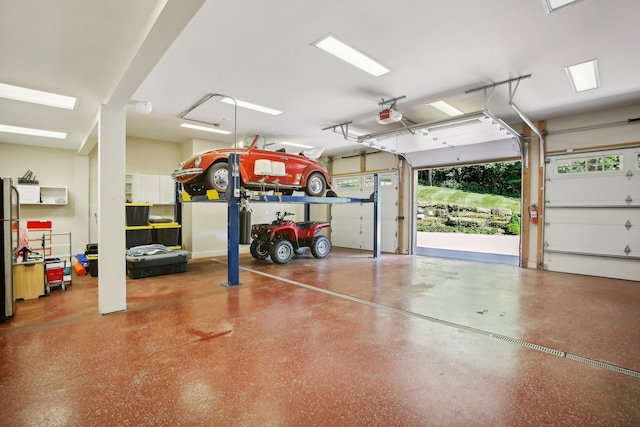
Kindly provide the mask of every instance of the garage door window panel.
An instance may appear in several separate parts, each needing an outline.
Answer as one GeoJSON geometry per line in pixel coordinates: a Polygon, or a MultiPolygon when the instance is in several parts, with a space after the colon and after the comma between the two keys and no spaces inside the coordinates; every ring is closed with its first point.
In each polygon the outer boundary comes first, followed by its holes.
{"type": "Polygon", "coordinates": [[[601,172],[620,171],[622,168],[623,155],[615,155],[611,156],[606,156],[592,157],[580,159],[568,160],[556,160],[556,173],[560,175],[582,173],[601,172]]]}

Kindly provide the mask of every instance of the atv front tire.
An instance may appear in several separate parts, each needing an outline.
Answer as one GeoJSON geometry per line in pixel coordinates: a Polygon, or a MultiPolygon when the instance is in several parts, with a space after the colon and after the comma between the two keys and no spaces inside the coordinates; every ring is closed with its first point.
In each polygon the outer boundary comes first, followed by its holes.
{"type": "Polygon", "coordinates": [[[269,242],[258,239],[254,239],[251,243],[250,248],[250,252],[253,257],[257,260],[261,260],[265,259],[269,256],[270,250],[269,246],[270,246],[269,242]]]}
{"type": "Polygon", "coordinates": [[[277,264],[285,264],[289,262],[292,258],[294,253],[294,249],[292,244],[287,240],[278,240],[272,244],[270,250],[270,255],[273,262],[277,264]]]}

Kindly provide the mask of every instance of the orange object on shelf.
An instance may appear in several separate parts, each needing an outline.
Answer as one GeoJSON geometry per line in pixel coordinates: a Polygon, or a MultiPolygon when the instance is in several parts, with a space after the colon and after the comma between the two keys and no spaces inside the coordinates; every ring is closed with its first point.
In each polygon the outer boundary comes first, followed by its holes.
{"type": "Polygon", "coordinates": [[[86,270],[84,266],[78,261],[77,261],[74,266],[74,270],[78,276],[82,276],[86,275],[86,270]]]}

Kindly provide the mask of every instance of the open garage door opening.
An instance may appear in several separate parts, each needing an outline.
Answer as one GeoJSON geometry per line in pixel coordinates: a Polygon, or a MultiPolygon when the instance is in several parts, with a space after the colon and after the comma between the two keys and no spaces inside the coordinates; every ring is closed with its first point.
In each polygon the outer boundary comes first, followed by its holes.
{"type": "Polygon", "coordinates": [[[418,184],[416,198],[416,254],[421,255],[518,265],[520,252],[521,198],[522,166],[520,160],[443,168],[416,170],[418,184]]]}

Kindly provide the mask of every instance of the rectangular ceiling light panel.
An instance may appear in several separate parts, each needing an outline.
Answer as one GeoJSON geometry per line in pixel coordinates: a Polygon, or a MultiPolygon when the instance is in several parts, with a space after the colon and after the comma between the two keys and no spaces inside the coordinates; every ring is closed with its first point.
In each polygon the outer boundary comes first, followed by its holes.
{"type": "Polygon", "coordinates": [[[232,133],[229,131],[202,126],[185,123],[181,123],[180,127],[186,128],[203,131],[221,134],[227,135],[232,133]]]}
{"type": "Polygon", "coordinates": [[[0,124],[0,132],[25,135],[31,136],[44,137],[58,139],[66,139],[68,133],[37,129],[20,127],[0,124]]]}
{"type": "Polygon", "coordinates": [[[51,93],[0,83],[0,97],[19,101],[32,103],[66,109],[73,110],[76,104],[76,98],[68,96],[51,93]]]}
{"type": "Polygon", "coordinates": [[[256,111],[272,115],[279,115],[284,112],[277,110],[259,105],[243,101],[237,100],[236,99],[234,103],[234,99],[227,97],[223,97],[220,101],[227,104],[232,105],[237,105],[239,107],[256,111]]]}
{"type": "Polygon", "coordinates": [[[367,55],[352,47],[338,40],[330,34],[311,44],[322,50],[376,77],[383,75],[390,72],[390,70],[367,55]]]}
{"type": "Polygon", "coordinates": [[[566,67],[564,67],[570,80],[573,85],[576,92],[584,91],[599,88],[599,76],[597,59],[585,62],[566,67]]]}
{"type": "Polygon", "coordinates": [[[439,101],[428,104],[435,108],[450,116],[456,116],[463,115],[464,113],[444,101],[439,101]]]}
{"type": "Polygon", "coordinates": [[[542,0],[543,7],[546,13],[548,14],[560,8],[568,5],[577,1],[579,0],[542,0]]]}

